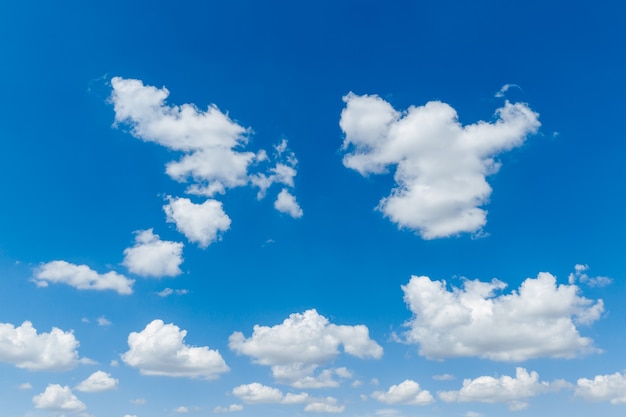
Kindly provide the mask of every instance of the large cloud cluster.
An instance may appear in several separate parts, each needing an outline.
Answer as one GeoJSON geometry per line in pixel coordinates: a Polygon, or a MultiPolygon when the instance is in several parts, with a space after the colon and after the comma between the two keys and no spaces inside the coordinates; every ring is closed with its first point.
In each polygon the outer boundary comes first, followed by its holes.
{"type": "Polygon", "coordinates": [[[327,363],[339,355],[339,346],[343,346],[343,352],[359,358],[380,358],[383,353],[382,347],[369,337],[369,330],[365,325],[348,326],[329,323],[328,319],[313,309],[304,312],[292,314],[280,324],[271,327],[255,325],[252,336],[247,338],[240,332],[233,333],[229,339],[229,347],[238,353],[250,356],[259,364],[271,366],[274,377],[280,382],[300,388],[318,388],[338,385],[337,377],[349,378],[351,374],[346,368],[326,369],[316,375],[314,374],[318,367],[327,363]]]}
{"type": "Polygon", "coordinates": [[[495,279],[490,282],[483,282],[476,280],[465,280],[462,288],[448,289],[445,281],[435,281],[425,276],[413,276],[408,284],[402,287],[405,300],[414,316],[408,324],[410,330],[405,333],[407,341],[419,344],[420,353],[429,358],[476,356],[501,361],[519,361],[540,357],[567,358],[594,351],[592,340],[580,335],[576,325],[591,323],[599,318],[603,310],[603,300],[594,301],[580,296],[577,285],[557,285],[555,276],[542,271],[537,277],[524,280],[519,289],[508,294],[495,295],[506,287],[504,283],[495,279]]]}
{"type": "Polygon", "coordinates": [[[26,321],[17,327],[9,323],[0,323],[0,361],[13,364],[19,368],[23,368],[32,371],[41,371],[64,370],[70,369],[76,366],[78,362],[78,354],[77,350],[79,343],[72,331],[64,331],[55,327],[48,333],[37,333],[31,322],[26,321]]]}
{"type": "Polygon", "coordinates": [[[364,175],[385,173],[391,167],[395,167],[394,177],[396,184],[390,195],[380,201],[378,208],[397,225],[417,231],[426,239],[444,237],[464,232],[478,232],[486,223],[486,211],[480,207],[487,203],[492,190],[485,178],[497,172],[500,165],[494,158],[500,153],[521,145],[529,134],[536,132],[539,126],[538,115],[525,104],[507,102],[495,112],[498,118],[494,123],[480,122],[465,126],[459,123],[456,111],[446,103],[434,101],[418,107],[412,106],[404,112],[396,111],[390,103],[375,95],[358,95],[351,93],[343,97],[346,105],[341,114],[340,126],[345,135],[343,148],[346,152],[343,161],[344,165],[364,175]]]}
{"type": "Polygon", "coordinates": [[[227,231],[230,226],[230,219],[223,210],[221,203],[213,198],[216,194],[224,194],[228,189],[249,185],[258,188],[258,198],[263,198],[272,184],[280,184],[285,187],[277,197],[275,208],[296,218],[302,216],[302,211],[295,198],[288,188],[293,188],[298,160],[293,153],[287,151],[287,140],[283,141],[274,147],[273,161],[265,150],[261,149],[256,152],[245,150],[251,130],[240,125],[212,104],[205,110],[200,110],[194,104],[170,105],[165,102],[170,93],[167,89],[144,85],[140,80],[115,77],[111,80],[112,90],[110,99],[114,107],[116,125],[123,124],[130,127],[131,134],[144,141],[156,143],[180,154],[180,159],[167,163],[166,172],[172,179],[189,184],[186,190],[187,194],[210,197],[201,203],[193,203],[189,199],[171,198],[169,204],[165,206],[168,221],[175,223],[178,230],[191,241],[205,247],[218,239],[220,233],[227,231]]]}

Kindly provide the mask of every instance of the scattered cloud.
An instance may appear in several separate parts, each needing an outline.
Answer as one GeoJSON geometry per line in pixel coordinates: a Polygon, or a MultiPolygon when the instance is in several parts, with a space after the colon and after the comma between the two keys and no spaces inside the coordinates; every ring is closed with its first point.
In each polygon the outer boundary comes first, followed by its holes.
{"type": "Polygon", "coordinates": [[[122,359],[127,365],[138,368],[143,375],[159,375],[175,377],[186,377],[212,379],[230,370],[217,350],[212,350],[207,347],[192,347],[184,344],[184,338],[188,332],[173,324],[166,324],[161,320],[154,320],[140,332],[133,332],[129,334],[128,339],[129,350],[122,355],[122,359]]]}
{"type": "Polygon", "coordinates": [[[141,276],[159,278],[169,276],[169,277],[176,276],[182,273],[180,266],[183,261],[182,255],[183,247],[183,243],[170,241],[161,241],[159,235],[153,234],[153,229],[141,230],[135,232],[135,242],[134,246],[124,250],[124,259],[123,263],[131,273],[141,276]]]}
{"type": "Polygon", "coordinates": [[[96,371],[83,381],[76,386],[76,390],[83,392],[100,392],[112,390],[117,388],[119,381],[116,379],[112,378],[110,374],[103,371],[96,371]]]}
{"type": "Polygon", "coordinates": [[[47,371],[66,370],[74,367],[79,363],[77,350],[79,343],[72,331],[64,331],[54,326],[49,333],[37,333],[31,322],[26,321],[17,327],[9,323],[0,323],[0,361],[12,364],[19,368],[35,371],[47,371]]]}
{"type": "Polygon", "coordinates": [[[433,375],[432,379],[439,381],[444,381],[453,380],[455,379],[454,375],[448,374],[440,374],[438,375],[433,375]]]}
{"type": "Polygon", "coordinates": [[[282,189],[277,198],[274,204],[275,209],[281,212],[288,214],[294,218],[299,218],[303,216],[303,212],[296,200],[294,196],[286,189],[282,189]]]}
{"type": "Polygon", "coordinates": [[[332,397],[327,397],[310,403],[306,405],[304,411],[308,412],[323,413],[342,413],[345,409],[345,405],[337,405],[337,400],[332,397]]]}
{"type": "Polygon", "coordinates": [[[18,389],[23,390],[29,390],[33,388],[31,383],[26,382],[28,383],[23,383],[19,385],[18,384],[18,389]]]}
{"type": "Polygon", "coordinates": [[[137,398],[130,400],[131,403],[137,405],[145,405],[147,402],[148,401],[144,398],[137,398]]]}
{"type": "Polygon", "coordinates": [[[235,387],[232,392],[232,394],[240,398],[244,403],[251,404],[269,403],[280,404],[301,404],[306,402],[309,398],[308,393],[301,393],[297,394],[289,393],[285,394],[279,389],[263,385],[256,382],[254,383],[246,384],[235,387]]]}
{"type": "Polygon", "coordinates": [[[349,372],[346,368],[328,369],[323,371],[316,376],[314,374],[318,367],[329,362],[339,355],[339,345],[343,346],[343,352],[361,358],[380,358],[383,353],[382,347],[369,337],[369,329],[363,325],[350,326],[330,324],[327,318],[318,314],[316,310],[312,309],[304,312],[292,314],[280,324],[271,327],[255,325],[252,336],[246,339],[242,332],[234,332],[229,339],[229,347],[237,353],[253,357],[255,362],[264,365],[270,366],[275,379],[279,382],[301,388],[317,388],[339,385],[334,377],[351,377],[349,372]]]}
{"type": "Polygon", "coordinates": [[[520,86],[516,84],[508,83],[510,84],[505,84],[494,96],[497,98],[501,98],[505,97],[506,93],[512,88],[515,88],[521,90],[520,86]]]}
{"type": "Polygon", "coordinates": [[[620,404],[626,404],[626,372],[622,373],[616,372],[615,374],[607,375],[596,375],[593,380],[585,378],[578,379],[575,391],[576,395],[580,396],[589,401],[610,401],[610,403],[615,405],[620,404]]]}
{"type": "Polygon", "coordinates": [[[591,287],[604,287],[611,284],[613,281],[611,278],[603,276],[589,277],[586,272],[589,268],[589,265],[577,264],[575,266],[575,272],[571,273],[568,278],[570,284],[574,284],[578,282],[585,284],[591,287]]]}
{"type": "Polygon", "coordinates": [[[344,97],[345,107],[341,114],[340,126],[345,135],[342,149],[346,151],[343,161],[344,166],[356,170],[362,175],[386,173],[390,167],[395,166],[395,187],[389,196],[381,199],[377,209],[400,227],[416,231],[425,239],[441,238],[466,232],[478,232],[486,223],[486,211],[480,207],[487,204],[492,190],[485,178],[499,171],[500,163],[494,158],[500,153],[522,145],[528,135],[536,132],[540,125],[537,114],[523,103],[507,103],[496,111],[497,121],[492,123],[484,122],[463,126],[459,123],[456,111],[446,103],[434,101],[418,107],[412,106],[404,112],[396,111],[390,103],[375,95],[360,96],[350,93],[344,97]]]}
{"type": "Polygon", "coordinates": [[[236,404],[232,404],[227,407],[224,407],[218,406],[213,409],[214,414],[215,413],[220,413],[233,412],[242,411],[244,407],[242,405],[236,404]]]}
{"type": "Polygon", "coordinates": [[[385,392],[381,391],[377,391],[371,394],[372,398],[384,403],[389,404],[423,405],[432,404],[435,400],[428,390],[422,390],[417,382],[408,379],[397,385],[393,385],[385,392]]]}
{"type": "Polygon", "coordinates": [[[43,393],[34,396],[32,400],[36,408],[59,412],[79,413],[85,410],[86,406],[74,395],[69,387],[56,384],[49,384],[43,393]]]}
{"type": "Polygon", "coordinates": [[[61,260],[57,260],[43,264],[35,270],[34,282],[40,287],[46,287],[51,283],[63,283],[80,290],[113,290],[122,295],[132,294],[132,287],[135,281],[113,271],[104,274],[100,274],[86,265],[77,265],[61,260]]]}
{"type": "Polygon", "coordinates": [[[186,289],[177,289],[165,288],[165,289],[157,293],[157,295],[164,298],[165,297],[172,295],[184,295],[189,293],[190,292],[186,289]]]}
{"type": "Polygon", "coordinates": [[[226,189],[244,185],[248,182],[247,171],[248,167],[255,159],[254,152],[241,152],[237,149],[247,145],[250,130],[239,125],[212,104],[205,112],[190,103],[179,106],[170,106],[164,103],[170,92],[165,88],[159,89],[152,86],[146,86],[139,80],[115,77],[110,81],[113,88],[110,99],[114,106],[116,124],[124,123],[131,127],[131,134],[142,140],[155,143],[183,153],[183,157],[178,161],[168,163],[166,169],[167,174],[174,179],[182,182],[192,179],[193,183],[186,192],[210,196],[218,193],[224,193],[226,189]]]}
{"type": "Polygon", "coordinates": [[[512,411],[518,411],[524,409],[528,406],[528,399],[537,395],[552,391],[558,390],[568,385],[563,380],[555,381],[551,383],[539,381],[539,375],[534,371],[529,373],[525,368],[517,367],[515,377],[503,376],[496,378],[489,376],[482,376],[475,379],[464,379],[463,386],[459,391],[443,391],[438,393],[440,399],[446,402],[471,402],[494,403],[507,403],[509,407],[512,411]]]}
{"type": "Polygon", "coordinates": [[[168,197],[168,203],[163,208],[167,217],[167,222],[175,224],[178,231],[184,234],[189,241],[197,243],[202,248],[206,248],[212,243],[221,239],[221,234],[227,231],[230,227],[231,221],[222,208],[222,203],[216,200],[208,199],[203,204],[196,204],[186,198],[176,198],[168,197]]]}
{"type": "Polygon", "coordinates": [[[110,321],[103,316],[102,316],[97,319],[98,326],[108,326],[112,324],[111,321],[110,321]]]}
{"type": "Polygon", "coordinates": [[[115,110],[115,125],[123,124],[129,126],[131,135],[144,141],[155,143],[182,154],[179,160],[170,162],[166,165],[166,173],[176,181],[189,183],[186,193],[211,197],[217,194],[224,194],[228,189],[249,185],[259,188],[258,199],[264,198],[268,188],[276,183],[293,188],[296,174],[297,159],[294,153],[288,150],[287,140],[283,139],[278,145],[274,146],[274,165],[262,170],[271,161],[266,150],[260,149],[257,153],[244,150],[248,144],[252,129],[243,127],[231,119],[214,105],[210,105],[205,112],[192,104],[184,104],[180,106],[165,104],[170,92],[165,88],[160,89],[144,85],[141,80],[114,77],[111,81],[112,91],[110,98],[115,110]]]}
{"type": "Polygon", "coordinates": [[[598,319],[603,311],[603,300],[592,301],[579,295],[579,288],[575,285],[557,285],[555,276],[543,271],[535,278],[529,278],[522,282],[519,289],[508,294],[494,295],[504,289],[506,284],[496,279],[489,282],[474,280],[464,280],[462,288],[453,288],[450,292],[445,281],[434,281],[425,276],[413,276],[407,286],[402,286],[405,301],[415,317],[406,324],[411,329],[405,333],[407,342],[419,344],[420,354],[430,358],[476,356],[501,361],[519,361],[541,357],[568,358],[595,351],[592,340],[579,334],[576,324],[589,324],[598,319]]]}

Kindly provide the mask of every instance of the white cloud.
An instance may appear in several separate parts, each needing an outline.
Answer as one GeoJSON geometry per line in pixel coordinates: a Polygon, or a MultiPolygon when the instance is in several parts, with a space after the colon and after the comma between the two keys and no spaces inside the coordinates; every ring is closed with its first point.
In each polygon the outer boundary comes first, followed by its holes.
{"type": "Polygon", "coordinates": [[[158,89],[152,86],[144,86],[140,80],[126,79],[115,77],[111,81],[113,89],[110,99],[114,105],[116,123],[125,123],[129,125],[134,136],[148,142],[154,142],[170,149],[183,152],[184,156],[178,162],[170,162],[165,171],[175,180],[184,181],[191,177],[197,184],[193,192],[208,195],[222,193],[229,188],[247,184],[247,170],[255,155],[251,152],[241,152],[236,149],[246,145],[249,131],[236,123],[213,105],[203,112],[190,103],[179,106],[169,106],[164,103],[170,92],[166,88],[158,89]]]}
{"type": "Polygon", "coordinates": [[[18,386],[18,389],[23,390],[29,390],[33,388],[31,383],[23,383],[18,386]]]}
{"type": "Polygon", "coordinates": [[[241,385],[234,388],[232,393],[246,403],[250,404],[261,403],[280,403],[283,398],[283,393],[278,389],[263,385],[257,382],[249,384],[241,385]]]}
{"type": "Polygon", "coordinates": [[[130,400],[130,402],[136,405],[145,405],[147,402],[148,401],[144,398],[138,398],[130,400]]]}
{"type": "Polygon", "coordinates": [[[521,90],[521,88],[516,84],[508,83],[510,84],[505,84],[494,96],[498,98],[503,98],[506,94],[511,88],[516,88],[521,90]]]}
{"type": "Polygon", "coordinates": [[[603,300],[589,300],[579,295],[579,288],[574,285],[557,285],[555,276],[542,271],[535,279],[527,278],[516,292],[495,296],[496,292],[504,289],[506,284],[495,279],[490,282],[483,282],[476,280],[464,280],[462,288],[454,288],[449,292],[445,281],[434,281],[425,276],[413,276],[408,284],[402,287],[405,294],[404,299],[415,316],[407,325],[411,329],[405,333],[407,342],[419,344],[421,354],[429,358],[476,356],[501,361],[518,361],[541,357],[570,358],[580,354],[596,351],[590,338],[581,337],[575,324],[589,324],[598,319],[603,311],[603,300]]]}
{"type": "Polygon", "coordinates": [[[575,391],[576,395],[580,396],[590,401],[610,401],[610,403],[615,405],[620,404],[626,404],[626,373],[617,373],[610,375],[596,375],[593,380],[585,378],[578,379],[575,391]]]}
{"type": "Polygon", "coordinates": [[[0,323],[0,361],[9,363],[21,368],[33,371],[42,371],[65,370],[75,367],[79,361],[77,349],[79,344],[72,331],[65,332],[59,328],[53,327],[50,332],[37,334],[37,330],[33,327],[31,322],[26,321],[17,327],[9,323],[0,323]]]}
{"type": "Polygon", "coordinates": [[[132,294],[132,287],[135,281],[113,271],[104,274],[100,274],[90,268],[86,265],[77,265],[60,260],[43,264],[35,270],[35,281],[38,287],[46,287],[50,283],[64,283],[80,290],[113,290],[122,295],[132,294]]]}
{"type": "Polygon", "coordinates": [[[422,390],[417,382],[410,380],[406,380],[397,385],[393,385],[385,392],[381,391],[377,391],[371,394],[372,398],[384,403],[389,404],[427,405],[433,403],[434,399],[428,390],[422,390]]]}
{"type": "Polygon", "coordinates": [[[294,218],[299,218],[303,216],[303,212],[296,200],[294,196],[286,189],[282,189],[277,198],[274,204],[275,209],[281,212],[288,214],[294,218]]]}
{"type": "Polygon", "coordinates": [[[190,292],[186,289],[176,289],[166,288],[156,294],[161,297],[166,297],[170,295],[184,295],[189,293],[190,292]]]}
{"type": "Polygon", "coordinates": [[[455,378],[453,375],[449,374],[442,374],[438,375],[433,375],[433,377],[431,377],[435,380],[440,381],[454,380],[455,378]]]}
{"type": "Polygon", "coordinates": [[[341,413],[345,410],[345,406],[341,405],[341,406],[337,405],[337,400],[332,397],[325,397],[327,398],[317,400],[306,405],[304,411],[308,412],[325,413],[341,413]]]}
{"type": "Polygon", "coordinates": [[[344,99],[346,105],[341,115],[340,126],[345,135],[343,147],[347,152],[343,160],[344,165],[364,175],[386,173],[389,168],[395,166],[394,177],[396,184],[390,195],[379,202],[378,209],[398,226],[416,231],[425,239],[445,237],[465,232],[478,232],[486,223],[486,211],[480,208],[488,202],[492,190],[485,178],[498,172],[500,164],[494,159],[498,154],[521,145],[529,134],[536,132],[539,126],[538,115],[525,104],[507,102],[495,112],[499,120],[492,123],[484,122],[463,126],[459,123],[456,111],[446,103],[435,101],[419,107],[412,106],[404,112],[397,111],[386,101],[375,95],[358,96],[350,92],[344,99]]]}
{"type": "Polygon", "coordinates": [[[301,393],[297,394],[291,393],[284,394],[281,390],[255,382],[255,383],[246,384],[235,387],[231,393],[239,398],[244,402],[248,404],[270,403],[277,404],[301,404],[306,403],[309,399],[308,393],[301,393]]]}
{"type": "Polygon", "coordinates": [[[517,411],[528,407],[527,399],[546,392],[562,389],[567,384],[563,381],[555,381],[551,383],[539,381],[539,375],[535,372],[528,373],[526,369],[519,367],[516,370],[516,377],[504,376],[497,378],[489,376],[482,376],[475,379],[464,379],[463,386],[459,391],[444,391],[438,393],[440,399],[446,402],[472,402],[495,403],[507,403],[509,407],[512,411],[517,411]]]}
{"type": "Polygon", "coordinates": [[[168,276],[175,276],[181,274],[180,266],[183,261],[182,255],[183,243],[170,241],[161,241],[159,235],[153,234],[153,229],[136,231],[135,245],[124,250],[124,259],[123,264],[127,267],[130,272],[140,276],[158,278],[168,276]]]}
{"type": "Polygon", "coordinates": [[[216,200],[210,199],[201,204],[196,204],[185,198],[176,198],[168,197],[169,202],[163,208],[167,217],[167,222],[174,223],[178,231],[184,234],[189,241],[197,243],[201,248],[205,248],[212,243],[221,239],[221,234],[230,228],[231,221],[222,208],[222,203],[216,200]]]}
{"type": "Polygon", "coordinates": [[[96,371],[83,381],[76,386],[76,390],[83,392],[100,392],[112,390],[118,387],[119,380],[112,378],[110,374],[103,371],[96,371]]]}
{"type": "Polygon", "coordinates": [[[228,367],[217,350],[212,350],[207,347],[192,347],[184,344],[184,338],[188,332],[173,324],[166,324],[161,320],[154,320],[140,332],[133,332],[129,334],[128,340],[129,350],[122,355],[122,360],[128,365],[139,368],[140,372],[145,375],[160,375],[176,377],[197,377],[209,379],[216,378],[219,374],[229,371],[228,367]]]}
{"type": "Polygon", "coordinates": [[[84,411],[86,407],[72,392],[68,386],[63,386],[56,384],[49,384],[43,393],[34,396],[32,400],[36,408],[44,409],[59,412],[63,412],[78,413],[84,411]]]}
{"type": "Polygon", "coordinates": [[[331,324],[325,317],[318,314],[316,310],[312,309],[301,313],[292,314],[280,324],[272,327],[255,325],[252,336],[246,339],[242,332],[234,332],[229,339],[229,347],[238,353],[253,357],[256,363],[271,366],[273,374],[277,381],[301,388],[315,388],[325,386],[336,386],[337,382],[333,379],[333,375],[344,378],[350,373],[345,368],[341,368],[322,371],[317,377],[313,375],[318,367],[329,362],[339,355],[339,346],[342,345],[345,353],[361,358],[380,358],[383,353],[382,347],[369,337],[369,329],[363,325],[352,326],[331,324]]]}
{"type": "Polygon", "coordinates": [[[110,81],[113,88],[110,100],[114,104],[115,124],[127,124],[131,129],[131,134],[142,140],[159,144],[182,154],[181,159],[166,164],[166,173],[173,179],[180,182],[189,182],[187,193],[211,197],[217,194],[223,194],[228,189],[251,184],[259,188],[258,198],[262,198],[272,184],[279,183],[293,188],[297,162],[293,152],[287,152],[287,142],[284,138],[275,148],[275,166],[264,171],[259,170],[261,163],[267,163],[269,159],[267,152],[262,149],[256,152],[245,151],[251,129],[243,127],[231,119],[214,105],[210,105],[204,112],[192,104],[184,104],[180,106],[170,106],[165,102],[170,92],[165,88],[158,89],[152,86],[146,86],[139,80],[115,77],[110,81]],[[249,172],[253,167],[257,172],[249,172]]]}
{"type": "Polygon", "coordinates": [[[579,282],[585,284],[591,287],[603,287],[611,284],[613,279],[603,276],[591,277],[590,278],[586,272],[589,268],[589,265],[577,264],[575,266],[575,272],[571,273],[568,278],[570,285],[579,282]]]}
{"type": "Polygon", "coordinates": [[[244,407],[242,405],[236,404],[232,404],[227,407],[223,407],[219,406],[215,407],[213,411],[215,413],[220,413],[233,412],[242,411],[244,407]]]}
{"type": "Polygon", "coordinates": [[[185,406],[180,406],[175,409],[174,410],[175,413],[181,413],[179,414],[187,413],[189,412],[189,408],[185,406]]]}
{"type": "Polygon", "coordinates": [[[97,319],[98,326],[108,326],[112,324],[111,321],[110,321],[103,316],[102,316],[97,319]]]}

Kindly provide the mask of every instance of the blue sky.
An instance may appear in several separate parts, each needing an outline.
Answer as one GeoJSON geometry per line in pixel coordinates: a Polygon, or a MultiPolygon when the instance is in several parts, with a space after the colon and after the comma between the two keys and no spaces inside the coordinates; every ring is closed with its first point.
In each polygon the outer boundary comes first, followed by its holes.
{"type": "Polygon", "coordinates": [[[623,415],[626,402],[623,257],[626,237],[622,127],[626,38],[623,2],[537,2],[320,1],[314,2],[191,1],[178,2],[4,2],[0,7],[1,94],[0,107],[0,178],[3,213],[0,221],[0,408],[7,417],[88,416],[146,417],[187,415],[292,416],[335,414],[350,417],[446,417],[623,415]]]}

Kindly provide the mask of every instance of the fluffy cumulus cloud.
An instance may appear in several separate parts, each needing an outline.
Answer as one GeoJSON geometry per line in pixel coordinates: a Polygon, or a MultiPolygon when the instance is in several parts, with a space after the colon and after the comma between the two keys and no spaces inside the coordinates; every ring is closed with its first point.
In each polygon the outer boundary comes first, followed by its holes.
{"type": "Polygon", "coordinates": [[[169,202],[163,208],[167,217],[167,221],[176,225],[177,230],[185,235],[189,241],[198,243],[200,247],[205,248],[212,243],[222,238],[221,234],[230,228],[231,220],[223,210],[222,203],[216,200],[209,199],[200,204],[193,203],[189,198],[175,198],[169,197],[169,202]]]}
{"type": "Polygon", "coordinates": [[[435,401],[430,392],[426,390],[422,390],[417,382],[410,380],[406,380],[397,385],[392,385],[386,392],[378,391],[372,393],[371,397],[383,403],[390,404],[426,405],[435,401]]]}
{"type": "Polygon", "coordinates": [[[100,392],[112,390],[117,388],[119,380],[112,378],[110,374],[103,371],[97,371],[92,374],[86,379],[81,382],[76,386],[76,390],[83,392],[100,392]]]}
{"type": "Polygon", "coordinates": [[[577,395],[582,397],[590,401],[610,401],[610,403],[615,405],[620,404],[626,404],[626,372],[622,373],[617,373],[609,375],[596,375],[593,380],[585,378],[578,379],[575,391],[577,395]]]}
{"type": "Polygon", "coordinates": [[[343,413],[345,410],[345,405],[337,405],[337,399],[333,397],[327,397],[315,400],[306,405],[304,411],[308,412],[323,413],[343,413]]]}
{"type": "Polygon", "coordinates": [[[0,361],[10,363],[18,367],[32,371],[48,371],[72,369],[78,362],[78,354],[77,350],[79,343],[72,331],[64,331],[55,327],[48,333],[37,333],[31,322],[26,321],[17,327],[9,323],[0,323],[0,361]]]}
{"type": "Polygon", "coordinates": [[[111,80],[112,90],[110,100],[114,107],[116,125],[123,124],[129,126],[132,135],[144,141],[156,143],[181,154],[180,159],[167,164],[166,173],[176,181],[189,183],[187,193],[211,197],[217,194],[223,194],[230,188],[251,185],[259,189],[258,198],[264,197],[267,189],[275,182],[293,188],[296,172],[297,160],[293,152],[287,151],[287,140],[283,141],[274,147],[273,162],[267,152],[262,149],[255,152],[244,150],[248,144],[251,129],[243,127],[231,119],[214,105],[210,105],[206,110],[201,110],[192,104],[170,105],[165,102],[170,92],[165,88],[159,88],[144,85],[140,80],[115,77],[111,80]]]}
{"type": "Polygon", "coordinates": [[[112,271],[102,274],[95,271],[86,265],[77,265],[61,260],[57,260],[43,264],[35,270],[34,280],[38,287],[45,287],[52,283],[61,283],[69,285],[80,290],[112,290],[117,292],[122,295],[132,294],[133,290],[134,280],[126,278],[125,276],[112,271]]]}
{"type": "Polygon", "coordinates": [[[500,166],[495,157],[502,152],[520,146],[528,135],[537,131],[539,126],[538,115],[525,104],[508,102],[496,111],[497,120],[493,123],[483,122],[463,126],[459,123],[456,111],[446,103],[434,101],[418,107],[412,106],[404,112],[396,111],[390,103],[375,95],[360,96],[351,93],[343,98],[346,105],[341,115],[340,126],[346,136],[342,147],[346,152],[343,161],[344,165],[364,175],[386,173],[390,167],[395,167],[394,177],[396,184],[390,195],[379,202],[378,209],[399,226],[417,231],[425,239],[439,238],[466,232],[478,232],[486,223],[486,211],[480,207],[487,203],[492,190],[486,179],[497,172],[500,166]]]}
{"type": "Polygon", "coordinates": [[[129,350],[122,355],[122,359],[127,365],[139,368],[140,372],[145,375],[160,375],[176,377],[186,377],[212,379],[229,370],[229,369],[219,352],[205,347],[194,347],[184,344],[184,339],[187,333],[174,324],[166,324],[161,320],[154,320],[140,332],[133,332],[129,334],[128,339],[129,350]]]}
{"type": "Polygon", "coordinates": [[[125,257],[123,263],[131,273],[146,277],[153,277],[158,278],[166,276],[175,276],[181,274],[180,266],[183,261],[182,254],[183,244],[179,242],[167,241],[161,241],[159,235],[153,234],[153,229],[136,231],[135,245],[124,250],[125,257]]]}
{"type": "Polygon", "coordinates": [[[283,189],[278,195],[276,200],[273,206],[279,211],[288,214],[294,218],[299,218],[303,216],[303,211],[300,207],[295,198],[287,189],[283,189]]]}
{"type": "Polygon", "coordinates": [[[252,335],[248,339],[240,332],[233,333],[229,339],[229,347],[238,353],[251,356],[256,363],[270,366],[277,381],[300,388],[318,388],[338,385],[337,377],[350,377],[349,371],[344,368],[328,369],[314,375],[318,367],[331,361],[339,355],[339,346],[343,346],[343,352],[361,358],[380,358],[383,353],[382,347],[369,337],[369,329],[363,325],[334,325],[313,309],[304,312],[292,314],[280,324],[270,327],[255,324],[252,335]]]}
{"type": "Polygon", "coordinates": [[[495,403],[507,403],[511,410],[516,411],[526,408],[528,405],[527,400],[539,394],[560,389],[568,385],[563,381],[555,381],[551,383],[543,381],[539,381],[539,375],[534,371],[529,373],[526,369],[518,367],[516,370],[516,377],[504,376],[497,378],[489,376],[482,376],[475,379],[465,379],[462,388],[457,391],[445,391],[437,393],[444,402],[472,402],[495,403]]]}
{"type": "Polygon", "coordinates": [[[435,281],[425,276],[413,276],[407,286],[402,286],[405,301],[415,316],[407,324],[410,328],[405,334],[407,342],[419,344],[420,354],[430,358],[476,356],[501,361],[518,361],[541,357],[569,358],[596,350],[591,339],[580,335],[576,325],[589,324],[598,319],[603,311],[603,300],[595,301],[582,297],[576,285],[557,284],[555,276],[542,271],[536,278],[529,278],[522,282],[519,289],[508,294],[495,295],[505,288],[507,284],[495,279],[490,282],[483,282],[476,280],[465,280],[462,288],[448,289],[445,281],[435,281]]]}
{"type": "Polygon", "coordinates": [[[63,386],[56,384],[49,384],[43,393],[34,396],[32,400],[36,408],[59,412],[78,413],[84,411],[86,407],[72,392],[68,386],[63,386]]]}
{"type": "Polygon", "coordinates": [[[296,394],[292,393],[283,394],[281,390],[255,382],[255,383],[241,385],[234,388],[232,392],[235,396],[239,397],[242,401],[248,404],[270,403],[279,404],[300,404],[308,402],[309,397],[307,393],[300,393],[296,394]]]}

